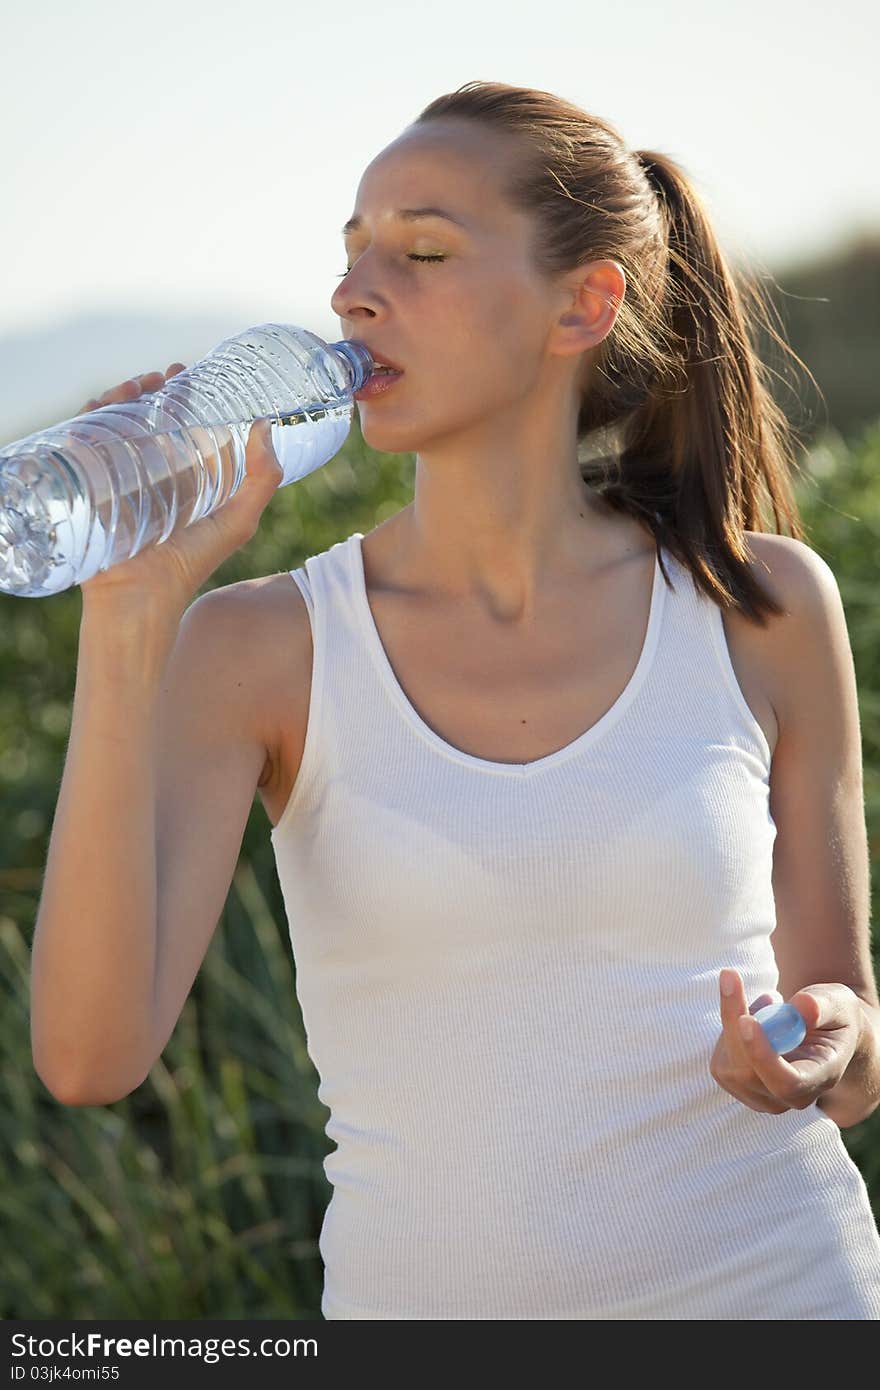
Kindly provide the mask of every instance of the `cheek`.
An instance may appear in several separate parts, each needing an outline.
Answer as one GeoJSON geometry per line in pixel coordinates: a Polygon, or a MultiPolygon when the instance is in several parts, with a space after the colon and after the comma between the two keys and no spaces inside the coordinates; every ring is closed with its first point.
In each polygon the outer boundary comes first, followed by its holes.
{"type": "Polygon", "coordinates": [[[493,287],[492,293],[484,307],[484,321],[486,332],[496,341],[500,358],[504,363],[507,372],[514,371],[524,379],[534,375],[539,368],[547,333],[546,311],[538,306],[520,281],[512,278],[509,283],[493,287]]]}
{"type": "Polygon", "coordinates": [[[546,335],[546,324],[524,279],[514,271],[493,276],[475,266],[466,272],[445,278],[441,269],[425,291],[424,316],[424,341],[428,349],[427,360],[437,362],[437,387],[448,394],[451,382],[460,402],[477,398],[506,400],[517,395],[524,384],[533,380],[540,367],[541,353],[546,335]]]}
{"type": "Polygon", "coordinates": [[[447,301],[446,310],[454,315],[465,329],[469,338],[482,344],[484,352],[498,357],[500,361],[521,363],[527,359],[536,336],[537,323],[534,306],[529,298],[522,293],[522,286],[512,279],[483,277],[458,287],[454,302],[447,301]]]}

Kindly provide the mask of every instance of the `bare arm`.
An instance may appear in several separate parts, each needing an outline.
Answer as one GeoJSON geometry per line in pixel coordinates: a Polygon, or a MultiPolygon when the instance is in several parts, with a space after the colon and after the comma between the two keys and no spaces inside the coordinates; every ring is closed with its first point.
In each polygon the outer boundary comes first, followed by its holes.
{"type": "Polygon", "coordinates": [[[35,1069],[49,1090],[62,1102],[74,1101],[84,1084],[107,1099],[116,1099],[148,1054],[152,1038],[151,984],[155,970],[157,880],[155,842],[157,722],[161,681],[177,631],[177,622],[163,620],[123,623],[112,633],[92,618],[84,604],[70,738],[51,835],[32,951],[31,988],[31,1041],[35,1069]]]}
{"type": "Polygon", "coordinates": [[[256,590],[246,582],[206,592],[187,609],[179,623],[133,623],[127,631],[108,631],[108,621],[83,619],[71,737],[51,839],[33,951],[31,997],[32,1049],[36,1070],[55,1097],[67,1104],[111,1104],[140,1085],[169,1039],[222,913],[268,749],[261,717],[265,661],[261,659],[256,590]]]}
{"type": "MultiPolygon", "coordinates": [[[[232,552],[251,538],[282,474],[266,431],[254,427],[248,435],[245,478],[239,490],[214,512],[84,583],[76,684],[70,740],[52,829],[33,945],[30,994],[32,1055],[37,1073],[57,1099],[70,1104],[111,1104],[140,1084],[170,1034],[221,911],[266,753],[256,721],[254,691],[238,678],[232,652],[260,679],[248,585],[209,591],[191,603],[191,596],[232,552]],[[235,646],[250,633],[251,648],[235,646]]],[[[142,388],[131,381],[106,394],[121,399],[142,388]]]]}

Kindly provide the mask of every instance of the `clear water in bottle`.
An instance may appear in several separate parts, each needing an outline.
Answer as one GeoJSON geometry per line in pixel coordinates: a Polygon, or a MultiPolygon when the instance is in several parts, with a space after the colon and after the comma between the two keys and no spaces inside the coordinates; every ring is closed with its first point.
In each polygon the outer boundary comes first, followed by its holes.
{"type": "Polygon", "coordinates": [[[264,324],[228,339],[188,370],[168,379],[162,390],[132,402],[108,405],[0,448],[0,590],[22,597],[48,596],[82,582],[213,511],[237,490],[244,478],[246,442],[254,419],[272,419],[272,442],[283,471],[282,487],[303,477],[333,458],[349,435],[354,393],[372,373],[372,358],[364,345],[349,339],[331,345],[296,325],[264,324]]]}

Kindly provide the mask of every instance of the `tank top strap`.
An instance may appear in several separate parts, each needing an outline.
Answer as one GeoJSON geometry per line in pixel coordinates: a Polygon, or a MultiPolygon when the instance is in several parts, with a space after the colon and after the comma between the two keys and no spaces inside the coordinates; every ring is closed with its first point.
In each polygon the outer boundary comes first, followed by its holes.
{"type": "Polygon", "coordinates": [[[312,665],[307,724],[300,765],[288,803],[271,834],[274,840],[294,817],[317,808],[326,779],[340,764],[339,730],[353,733],[359,718],[365,714],[361,704],[369,698],[370,663],[364,658],[355,608],[351,601],[349,550],[358,532],[353,537],[337,542],[324,551],[308,557],[301,566],[289,572],[305,600],[310,623],[312,643],[312,665]]]}
{"type": "Polygon", "coordinates": [[[664,546],[661,558],[674,588],[668,593],[654,674],[655,681],[670,693],[665,716],[690,727],[695,736],[717,741],[720,737],[754,755],[768,776],[772,756],[765,733],[748,704],[733,665],[721,607],[699,587],[689,568],[664,546]]]}

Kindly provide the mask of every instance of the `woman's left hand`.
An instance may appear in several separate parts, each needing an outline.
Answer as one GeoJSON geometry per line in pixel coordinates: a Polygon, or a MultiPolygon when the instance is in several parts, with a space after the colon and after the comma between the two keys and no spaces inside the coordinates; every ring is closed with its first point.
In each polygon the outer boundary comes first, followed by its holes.
{"type": "Polygon", "coordinates": [[[719,973],[719,995],[722,1030],[712,1055],[709,1071],[718,1084],[753,1110],[780,1114],[791,1109],[805,1109],[840,1082],[856,1050],[863,1021],[857,995],[844,984],[819,984],[801,989],[788,1001],[802,1014],[807,1030],[802,1044],[784,1057],[774,1051],[759,1022],[752,1020],[751,1014],[770,1002],[783,1002],[780,994],[760,995],[749,1008],[740,974],[732,968],[719,973]],[[722,994],[720,984],[729,978],[735,987],[730,995],[722,994]],[[749,1038],[744,1038],[740,1030],[740,1019],[749,1020],[749,1038]]]}

